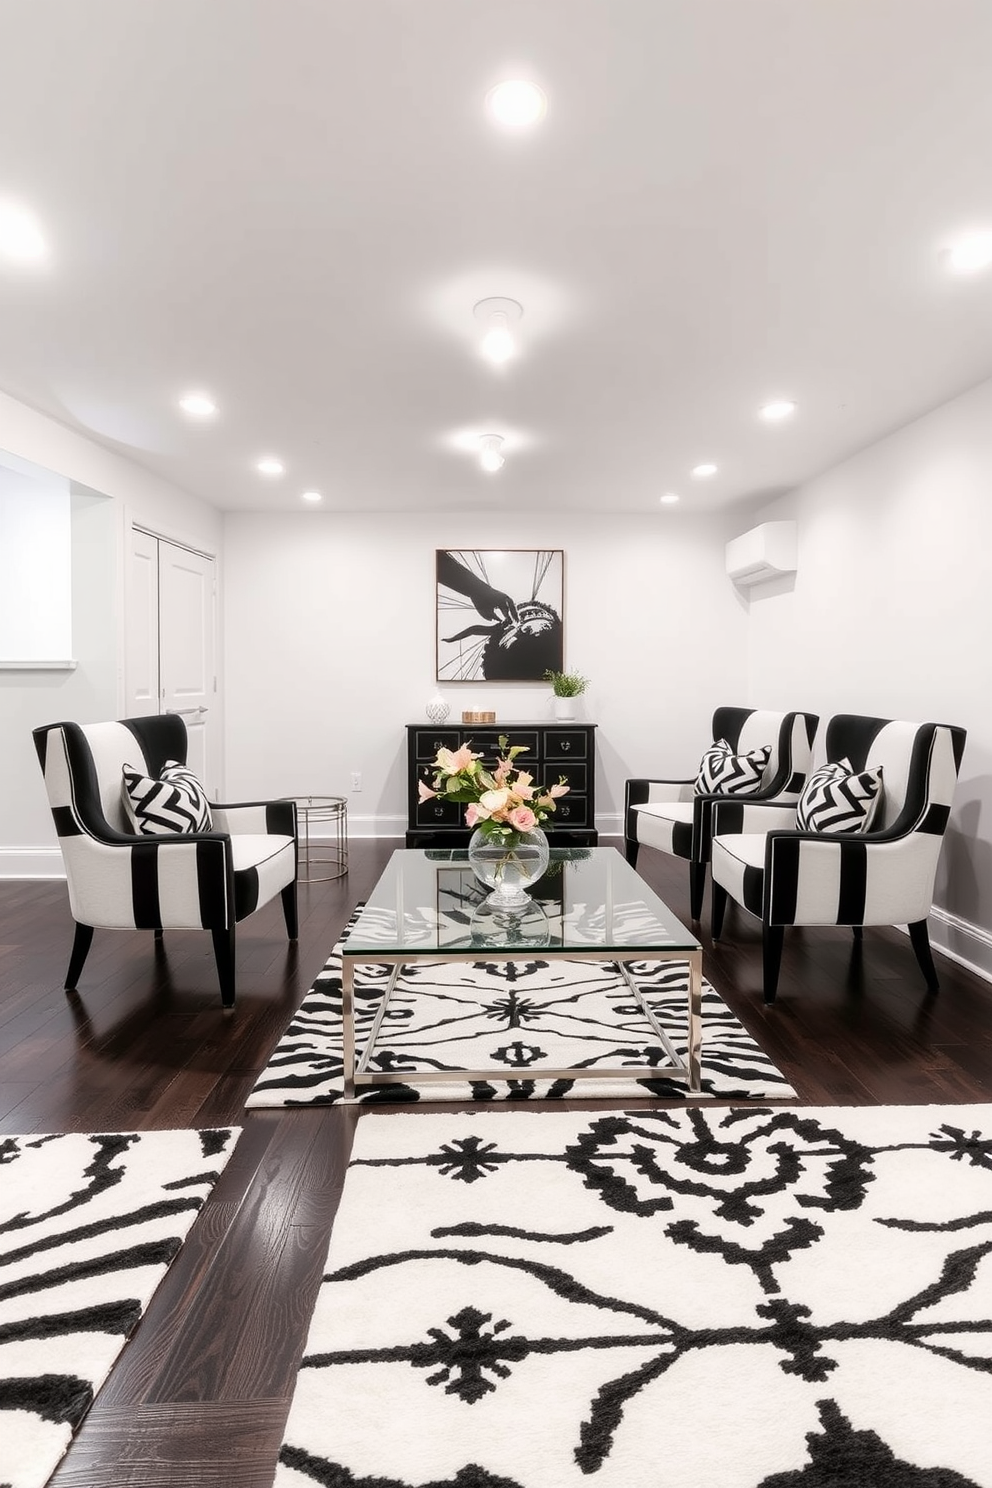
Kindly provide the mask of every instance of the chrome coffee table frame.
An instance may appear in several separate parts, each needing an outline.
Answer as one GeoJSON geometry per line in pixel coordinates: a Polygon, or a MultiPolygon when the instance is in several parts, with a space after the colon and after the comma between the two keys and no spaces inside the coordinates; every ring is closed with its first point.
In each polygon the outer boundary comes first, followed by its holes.
{"type": "MultiPolygon", "coordinates": [[[[626,887],[636,887],[647,911],[656,905],[669,917],[666,927],[676,932],[670,945],[642,944],[635,939],[593,947],[570,942],[498,947],[462,944],[436,945],[428,932],[420,942],[415,938],[401,950],[388,949],[388,934],[383,948],[355,943],[360,920],[342,947],[343,1079],[345,1100],[354,1100],[358,1091],[393,1084],[449,1084],[458,1079],[511,1081],[520,1079],[520,1072],[492,1068],[369,1072],[368,1065],[401,968],[405,965],[471,963],[483,960],[510,961],[517,959],[581,960],[616,964],[651,1029],[671,1061],[670,1065],[631,1064],[591,1069],[543,1068],[533,1072],[533,1079],[626,1080],[643,1076],[684,1081],[690,1094],[698,1094],[701,1087],[701,1029],[702,947],[613,848],[555,850],[552,857],[565,865],[604,854],[610,882],[616,872],[626,887]],[[627,968],[627,961],[686,962],[689,968],[687,1054],[682,1061],[627,968]],[[361,1056],[356,1062],[355,968],[362,965],[388,965],[392,969],[361,1056]]],[[[402,849],[393,855],[390,866],[401,876],[396,860],[420,858],[464,863],[466,854],[452,851],[434,854],[402,849]]],[[[396,923],[404,924],[408,916],[401,899],[396,908],[396,923]]],[[[389,876],[387,868],[370,900],[389,876]]],[[[645,936],[647,942],[659,940],[659,936],[645,936]]]]}

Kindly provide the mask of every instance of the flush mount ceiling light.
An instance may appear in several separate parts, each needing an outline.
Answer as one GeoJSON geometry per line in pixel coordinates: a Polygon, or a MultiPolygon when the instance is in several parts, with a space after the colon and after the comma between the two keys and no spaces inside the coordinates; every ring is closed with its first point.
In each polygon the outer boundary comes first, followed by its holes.
{"type": "Polygon", "coordinates": [[[523,312],[519,303],[511,299],[499,297],[490,297],[479,302],[474,306],[473,314],[486,328],[480,346],[480,352],[488,360],[499,366],[515,354],[517,348],[511,329],[519,320],[523,312]]]}
{"type": "Polygon", "coordinates": [[[480,437],[479,444],[479,462],[482,469],[490,473],[498,471],[504,465],[504,457],[501,452],[503,436],[493,434],[480,437]]]}
{"type": "Polygon", "coordinates": [[[679,502],[680,497],[677,493],[671,492],[667,492],[658,499],[660,499],[661,504],[674,504],[679,502]]]}
{"type": "Polygon", "coordinates": [[[967,275],[979,272],[992,264],[992,231],[972,233],[961,238],[942,252],[941,257],[946,267],[950,272],[961,275],[967,275]]]}
{"type": "Polygon", "coordinates": [[[278,476],[283,474],[285,469],[283,462],[276,457],[272,456],[266,456],[261,458],[257,462],[256,467],[259,472],[268,476],[278,476]]]}
{"type": "Polygon", "coordinates": [[[789,400],[780,399],[771,401],[763,406],[760,410],[761,418],[769,422],[779,422],[789,417],[795,412],[796,404],[789,400]]]}
{"type": "Polygon", "coordinates": [[[527,128],[540,121],[545,115],[547,108],[547,97],[536,84],[521,80],[507,80],[493,87],[486,96],[486,104],[489,114],[496,123],[508,128],[527,128]]]}
{"type": "Polygon", "coordinates": [[[717,464],[706,462],[697,465],[691,469],[691,474],[694,479],[706,479],[716,474],[718,469],[717,464]]]}
{"type": "Polygon", "coordinates": [[[209,418],[216,414],[217,406],[210,396],[202,392],[192,392],[182,396],[179,400],[179,406],[189,415],[199,418],[209,418]]]}
{"type": "Polygon", "coordinates": [[[0,200],[0,255],[15,262],[28,262],[42,259],[47,253],[47,245],[36,219],[30,211],[11,200],[0,200]]]}
{"type": "Polygon", "coordinates": [[[301,500],[314,504],[322,501],[322,493],[311,490],[301,493],[301,500]]]}

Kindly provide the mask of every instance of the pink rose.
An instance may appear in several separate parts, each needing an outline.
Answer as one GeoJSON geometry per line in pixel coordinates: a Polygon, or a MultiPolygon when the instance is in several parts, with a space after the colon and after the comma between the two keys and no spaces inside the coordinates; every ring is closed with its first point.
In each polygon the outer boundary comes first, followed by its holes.
{"type": "Polygon", "coordinates": [[[509,813],[508,820],[515,830],[523,832],[532,830],[537,824],[537,818],[534,811],[522,804],[509,813]]]}
{"type": "Polygon", "coordinates": [[[484,820],[488,818],[488,813],[481,809],[477,803],[472,803],[467,806],[465,814],[465,822],[468,827],[474,828],[480,820],[484,820]]]}

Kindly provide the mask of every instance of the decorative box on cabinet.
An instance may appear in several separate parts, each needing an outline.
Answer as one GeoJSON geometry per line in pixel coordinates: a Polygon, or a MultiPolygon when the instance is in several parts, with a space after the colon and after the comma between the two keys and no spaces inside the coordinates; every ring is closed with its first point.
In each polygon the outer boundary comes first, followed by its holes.
{"type": "Polygon", "coordinates": [[[471,834],[464,822],[464,805],[433,799],[420,804],[417,785],[420,780],[431,786],[433,777],[432,765],[440,748],[456,749],[465,741],[488,763],[496,762],[499,736],[506,735],[511,745],[526,745],[529,753],[518,757],[518,764],[529,771],[538,785],[550,785],[563,776],[570,789],[544,827],[553,846],[596,846],[598,839],[595,824],[595,725],[583,723],[527,723],[518,724],[442,726],[421,723],[407,725],[408,753],[408,823],[405,846],[416,848],[466,845],[471,834]]]}

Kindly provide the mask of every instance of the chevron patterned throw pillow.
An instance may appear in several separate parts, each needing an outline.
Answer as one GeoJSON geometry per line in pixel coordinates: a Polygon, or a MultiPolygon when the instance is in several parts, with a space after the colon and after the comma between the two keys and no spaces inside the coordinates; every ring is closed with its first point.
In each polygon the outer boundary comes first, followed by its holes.
{"type": "Polygon", "coordinates": [[[838,835],[857,834],[868,830],[879,805],[882,789],[882,766],[861,772],[855,771],[850,759],[828,764],[811,773],[802,792],[797,807],[796,825],[799,830],[838,835]]]}
{"type": "Polygon", "coordinates": [[[749,752],[735,755],[728,741],[722,739],[717,741],[704,752],[694,786],[695,794],[750,795],[758,791],[762,783],[764,771],[771,754],[771,746],[765,746],[749,752]]]}
{"type": "Polygon", "coordinates": [[[129,819],[136,832],[149,835],[187,834],[212,830],[212,818],[205,791],[196,776],[185,766],[175,761],[166,761],[159,779],[149,778],[128,764],[123,767],[123,801],[129,819]]]}

